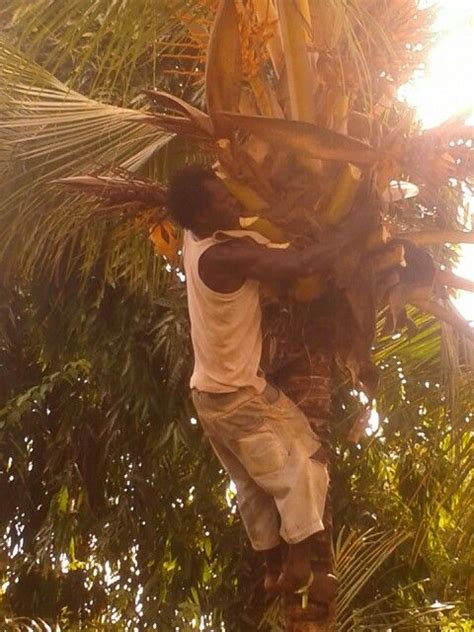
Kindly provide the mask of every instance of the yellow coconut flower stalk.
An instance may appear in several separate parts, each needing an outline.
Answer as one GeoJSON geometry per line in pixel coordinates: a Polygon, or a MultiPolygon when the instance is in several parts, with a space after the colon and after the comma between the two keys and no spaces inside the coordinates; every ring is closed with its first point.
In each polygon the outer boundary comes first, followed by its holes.
{"type": "Polygon", "coordinates": [[[322,225],[333,226],[338,224],[351,210],[361,180],[362,174],[361,170],[349,162],[342,170],[337,180],[332,193],[330,195],[327,203],[318,215],[318,218],[322,225]]]}
{"type": "Polygon", "coordinates": [[[270,34],[266,42],[267,49],[276,75],[279,79],[284,65],[284,54],[279,33],[278,24],[278,15],[273,0],[253,0],[253,4],[256,16],[260,22],[266,25],[270,34]]]}
{"type": "Polygon", "coordinates": [[[239,15],[239,25],[241,46],[242,62],[242,72],[245,79],[248,80],[253,77],[260,74],[262,66],[269,57],[268,48],[268,43],[273,37],[277,19],[275,15],[272,20],[264,17],[261,21],[251,4],[245,4],[239,0],[236,4],[239,15]]]}
{"type": "Polygon", "coordinates": [[[268,206],[264,199],[253,189],[249,186],[233,178],[226,176],[222,171],[218,171],[217,174],[229,191],[245,208],[250,214],[254,215],[259,213],[268,206]]]}
{"type": "Polygon", "coordinates": [[[286,248],[290,245],[285,237],[283,231],[278,227],[267,219],[256,216],[254,217],[240,217],[240,226],[245,229],[257,232],[271,241],[273,245],[277,245],[280,247],[286,248]]]}

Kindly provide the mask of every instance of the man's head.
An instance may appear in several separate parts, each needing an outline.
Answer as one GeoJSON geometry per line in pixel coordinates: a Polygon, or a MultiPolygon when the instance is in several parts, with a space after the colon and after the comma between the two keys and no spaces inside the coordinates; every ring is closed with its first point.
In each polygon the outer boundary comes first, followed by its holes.
{"type": "Polygon", "coordinates": [[[208,236],[219,230],[228,230],[239,227],[240,204],[228,191],[226,187],[222,182],[211,170],[198,165],[191,165],[182,168],[174,174],[170,181],[167,198],[167,205],[176,221],[184,228],[189,229],[199,236],[208,236]]]}

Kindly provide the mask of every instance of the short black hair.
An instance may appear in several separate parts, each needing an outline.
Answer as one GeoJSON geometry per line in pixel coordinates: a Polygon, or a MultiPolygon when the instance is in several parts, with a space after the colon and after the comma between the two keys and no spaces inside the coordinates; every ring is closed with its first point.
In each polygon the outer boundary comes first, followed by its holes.
{"type": "Polygon", "coordinates": [[[211,205],[211,195],[204,185],[205,182],[217,178],[211,169],[195,164],[183,167],[174,173],[170,181],[167,194],[166,205],[174,219],[184,228],[193,228],[195,224],[195,213],[208,207],[211,205]]]}

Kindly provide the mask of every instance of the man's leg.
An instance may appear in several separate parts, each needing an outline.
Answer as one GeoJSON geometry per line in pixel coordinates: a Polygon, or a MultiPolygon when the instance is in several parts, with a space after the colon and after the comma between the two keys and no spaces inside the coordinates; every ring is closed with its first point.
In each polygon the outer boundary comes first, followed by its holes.
{"type": "Polygon", "coordinates": [[[280,519],[273,497],[262,490],[249,475],[239,460],[224,443],[227,432],[233,433],[222,420],[226,418],[229,410],[233,411],[239,406],[240,402],[252,398],[251,392],[241,391],[237,393],[218,397],[193,390],[193,400],[205,433],[209,440],[217,457],[235,484],[237,491],[237,502],[241,518],[253,548],[264,553],[266,567],[265,588],[270,591],[277,589],[277,581],[281,571],[281,555],[280,546],[281,542],[279,534],[280,519]]]}
{"type": "Polygon", "coordinates": [[[251,478],[233,454],[223,445],[218,442],[210,440],[215,453],[233,481],[237,490],[237,502],[241,518],[252,546],[257,551],[261,551],[265,560],[265,568],[264,589],[269,592],[276,592],[279,588],[278,581],[282,571],[281,554],[281,543],[279,535],[280,521],[277,509],[273,498],[262,490],[251,478]]]}
{"type": "Polygon", "coordinates": [[[264,587],[267,592],[276,592],[281,590],[279,582],[282,572],[282,546],[280,543],[279,545],[271,549],[264,551],[265,563],[266,570],[264,582],[264,587]]]}
{"type": "Polygon", "coordinates": [[[253,546],[258,550],[266,550],[270,560],[270,549],[277,547],[274,529],[280,515],[280,534],[289,546],[288,556],[281,582],[289,590],[308,582],[310,573],[309,537],[324,528],[322,521],[328,483],[327,465],[318,458],[320,443],[301,410],[282,393],[275,398],[273,393],[264,393],[258,396],[242,398],[242,393],[223,400],[216,416],[216,404],[213,400],[206,411],[206,397],[193,397],[198,413],[200,406],[205,420],[204,425],[222,462],[236,483],[240,498],[240,512],[253,546]],[[270,529],[272,536],[263,543],[254,535],[263,531],[261,521],[269,516],[269,498],[278,509],[270,529]],[[242,477],[232,473],[240,470],[242,477]]]}
{"type": "Polygon", "coordinates": [[[282,567],[282,571],[278,579],[278,585],[279,589],[289,592],[294,592],[307,584],[311,576],[311,555],[310,538],[307,538],[300,542],[288,545],[288,552],[284,563],[282,567]]]}
{"type": "Polygon", "coordinates": [[[240,515],[253,548],[257,551],[265,551],[270,550],[278,546],[280,542],[279,530],[280,526],[280,520],[274,499],[256,484],[230,450],[212,438],[210,442],[216,455],[234,483],[237,490],[237,503],[240,515]]]}
{"type": "Polygon", "coordinates": [[[226,433],[225,439],[227,448],[240,462],[246,471],[257,485],[274,498],[281,520],[280,535],[288,544],[288,553],[280,583],[284,590],[294,590],[307,583],[311,574],[309,537],[324,529],[322,519],[328,484],[327,466],[319,455],[320,443],[301,410],[282,393],[275,402],[268,401],[263,395],[247,402],[232,412],[232,416],[221,421],[232,427],[232,433],[226,433]]]}

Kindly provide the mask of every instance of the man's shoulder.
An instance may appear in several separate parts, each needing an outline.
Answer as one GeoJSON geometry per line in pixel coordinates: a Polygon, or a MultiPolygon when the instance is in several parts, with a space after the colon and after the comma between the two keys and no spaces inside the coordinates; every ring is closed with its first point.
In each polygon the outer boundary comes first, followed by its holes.
{"type": "Polygon", "coordinates": [[[241,237],[231,237],[223,235],[222,237],[216,236],[217,242],[209,247],[203,254],[207,258],[219,260],[238,254],[242,254],[248,252],[254,252],[263,248],[263,246],[257,243],[250,237],[243,236],[241,237]]]}
{"type": "Polygon", "coordinates": [[[225,241],[216,243],[207,248],[200,257],[198,267],[200,276],[205,285],[216,292],[225,293],[233,292],[239,289],[247,277],[246,270],[248,263],[251,259],[255,260],[255,256],[252,255],[252,251],[259,246],[249,238],[232,238],[225,241]]]}

